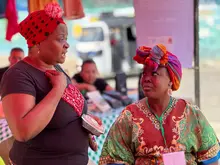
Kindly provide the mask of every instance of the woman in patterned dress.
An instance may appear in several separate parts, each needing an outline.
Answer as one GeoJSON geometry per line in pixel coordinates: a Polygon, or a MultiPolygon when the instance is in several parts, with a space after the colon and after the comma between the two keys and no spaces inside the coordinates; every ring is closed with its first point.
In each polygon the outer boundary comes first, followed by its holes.
{"type": "Polygon", "coordinates": [[[176,153],[180,151],[184,151],[187,165],[206,164],[217,165],[219,157],[219,144],[215,132],[201,112],[198,107],[182,99],[175,99],[171,94],[179,88],[182,75],[182,70],[181,65],[177,57],[171,53],[167,51],[165,46],[158,44],[152,48],[143,46],[138,48],[134,60],[144,65],[141,83],[144,93],[146,97],[143,99],[126,107],[111,128],[102,149],[102,153],[100,158],[99,165],[113,164],[134,165],[164,165],[163,155],[170,153],[176,153]]]}

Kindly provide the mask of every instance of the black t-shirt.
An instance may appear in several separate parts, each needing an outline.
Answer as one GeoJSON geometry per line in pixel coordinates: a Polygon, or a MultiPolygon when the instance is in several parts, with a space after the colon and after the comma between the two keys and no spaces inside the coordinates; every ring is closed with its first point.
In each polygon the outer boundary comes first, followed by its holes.
{"type": "MultiPolygon", "coordinates": [[[[16,165],[73,165],[87,165],[88,161],[88,134],[86,130],[82,127],[82,120],[77,114],[71,106],[62,99],[61,99],[56,109],[54,116],[44,130],[32,139],[26,142],[21,142],[15,141],[13,146],[10,152],[10,157],[16,165]]],[[[33,95],[36,99],[36,104],[38,104],[48,93],[52,88],[52,87],[48,79],[43,72],[24,62],[25,61],[20,61],[12,67],[6,71],[3,77],[1,85],[1,92],[3,97],[9,94],[16,93],[23,93],[33,95]]],[[[87,110],[87,106],[85,103],[84,108],[84,114],[87,110]]],[[[69,83],[71,83],[69,78],[69,83]]]]}
{"type": "MultiPolygon", "coordinates": [[[[93,85],[97,88],[96,89],[102,93],[104,92],[108,84],[107,83],[104,79],[98,78],[97,78],[93,85]]],[[[77,83],[86,83],[83,79],[79,73],[77,75],[76,73],[73,77],[73,79],[75,79],[77,83]]]]}
{"type": "Polygon", "coordinates": [[[0,83],[1,81],[3,76],[6,71],[7,71],[9,67],[3,67],[5,68],[0,68],[0,83]]]}

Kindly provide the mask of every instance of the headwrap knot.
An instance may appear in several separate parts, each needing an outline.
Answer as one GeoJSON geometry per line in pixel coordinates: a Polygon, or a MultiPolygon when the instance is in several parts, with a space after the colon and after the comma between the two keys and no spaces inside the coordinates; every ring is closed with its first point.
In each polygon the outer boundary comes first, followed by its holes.
{"type": "Polygon", "coordinates": [[[49,17],[54,18],[61,18],[64,12],[63,11],[61,7],[56,3],[50,3],[46,5],[44,9],[45,12],[49,17]]]}

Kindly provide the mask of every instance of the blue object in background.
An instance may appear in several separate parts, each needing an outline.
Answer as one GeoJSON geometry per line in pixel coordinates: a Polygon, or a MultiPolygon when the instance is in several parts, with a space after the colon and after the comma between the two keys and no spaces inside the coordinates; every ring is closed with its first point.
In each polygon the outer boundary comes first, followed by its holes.
{"type": "Polygon", "coordinates": [[[28,11],[28,0],[16,0],[16,6],[18,11],[28,11]]]}

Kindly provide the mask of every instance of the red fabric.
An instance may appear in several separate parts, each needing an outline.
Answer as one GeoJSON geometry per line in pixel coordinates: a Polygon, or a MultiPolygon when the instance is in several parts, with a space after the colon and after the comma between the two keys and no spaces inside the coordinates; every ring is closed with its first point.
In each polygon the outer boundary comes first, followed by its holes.
{"type": "Polygon", "coordinates": [[[28,47],[31,47],[43,41],[55,30],[57,26],[61,23],[65,24],[61,16],[62,16],[61,9],[57,4],[50,4],[45,7],[45,10],[42,10],[36,11],[28,15],[19,25],[19,31],[23,37],[27,40],[28,47]]]}
{"type": "Polygon", "coordinates": [[[8,20],[6,35],[6,40],[11,41],[13,35],[17,33],[18,31],[18,17],[16,9],[16,4],[15,0],[8,0],[7,2],[6,11],[5,15],[7,20],[8,20]]]}
{"type": "Polygon", "coordinates": [[[63,95],[62,98],[64,100],[73,107],[77,114],[80,116],[82,115],[84,104],[84,98],[80,91],[74,86],[71,83],[65,90],[63,95]]]}

